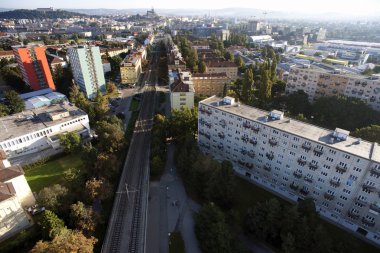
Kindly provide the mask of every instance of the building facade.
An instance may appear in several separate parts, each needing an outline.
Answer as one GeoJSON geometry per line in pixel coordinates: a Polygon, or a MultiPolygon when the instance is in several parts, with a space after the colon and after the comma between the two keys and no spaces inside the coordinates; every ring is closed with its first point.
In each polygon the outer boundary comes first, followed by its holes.
{"type": "Polygon", "coordinates": [[[282,112],[278,111],[267,112],[251,107],[235,103],[233,98],[218,98],[214,96],[200,102],[199,106],[198,135],[198,143],[201,150],[206,153],[210,154],[219,160],[228,160],[232,162],[236,172],[263,187],[274,191],[285,198],[295,201],[306,198],[313,198],[320,215],[352,231],[356,231],[375,243],[380,245],[380,144],[367,142],[349,136],[349,132],[338,128],[333,131],[321,128],[285,117],[282,112]]]}
{"type": "Polygon", "coordinates": [[[181,109],[181,107],[192,109],[194,106],[194,95],[195,93],[191,79],[191,73],[189,72],[172,71],[172,75],[173,75],[177,74],[175,78],[173,78],[173,83],[169,84],[170,90],[170,95],[171,109],[173,110],[177,110],[181,109]]]}
{"type": "Polygon", "coordinates": [[[36,154],[37,157],[46,150],[61,151],[58,135],[70,132],[77,132],[81,137],[85,139],[90,137],[90,129],[89,120],[87,114],[78,108],[69,104],[57,104],[35,109],[0,118],[0,123],[5,131],[0,131],[0,148],[5,151],[9,159],[15,159],[25,155],[36,154]]]}
{"type": "Polygon", "coordinates": [[[94,98],[98,91],[105,93],[106,91],[106,85],[104,75],[102,62],[100,54],[99,47],[91,46],[90,47],[84,46],[77,47],[72,47],[67,50],[75,82],[85,94],[89,98],[94,98]]]}
{"type": "Polygon", "coordinates": [[[132,55],[129,55],[121,62],[120,67],[121,83],[126,84],[133,84],[137,83],[142,72],[141,59],[140,55],[136,54],[132,55]]]}
{"type": "Polygon", "coordinates": [[[38,90],[46,88],[50,88],[55,90],[55,87],[50,69],[45,53],[45,47],[37,46],[13,46],[13,51],[24,80],[26,84],[34,90],[38,90]]]}
{"type": "Polygon", "coordinates": [[[377,77],[371,77],[360,75],[349,74],[344,72],[332,69],[330,70],[323,69],[313,65],[311,66],[303,67],[295,66],[290,69],[287,81],[286,89],[286,93],[292,93],[301,90],[308,94],[310,101],[313,101],[318,98],[324,96],[333,96],[344,95],[348,97],[354,97],[363,100],[371,107],[376,110],[380,110],[380,79],[377,77]]]}
{"type": "Polygon", "coordinates": [[[238,69],[237,65],[233,62],[229,61],[208,61],[206,64],[206,73],[214,74],[215,73],[226,73],[227,76],[232,80],[234,80],[238,78],[238,69]]]}
{"type": "Polygon", "coordinates": [[[211,96],[213,95],[222,96],[225,86],[230,84],[230,80],[226,74],[227,73],[215,73],[211,74],[205,73],[196,73],[192,75],[192,80],[196,96],[211,96]]]}

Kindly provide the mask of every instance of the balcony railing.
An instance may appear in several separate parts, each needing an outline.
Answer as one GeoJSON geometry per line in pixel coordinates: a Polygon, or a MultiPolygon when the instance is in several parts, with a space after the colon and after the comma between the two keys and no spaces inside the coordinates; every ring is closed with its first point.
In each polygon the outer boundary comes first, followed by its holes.
{"type": "Polygon", "coordinates": [[[295,172],[293,173],[294,177],[298,178],[298,179],[302,177],[302,174],[298,172],[295,172]]]}
{"type": "Polygon", "coordinates": [[[339,165],[337,165],[336,168],[336,172],[343,173],[345,173],[347,170],[347,168],[339,165]]]}
{"type": "Polygon", "coordinates": [[[351,212],[352,211],[348,211],[347,214],[348,217],[352,219],[356,220],[361,216],[359,214],[351,212]]]}
{"type": "Polygon", "coordinates": [[[330,201],[334,199],[335,197],[335,196],[329,193],[325,193],[324,196],[325,199],[330,201]]]}
{"type": "Polygon", "coordinates": [[[277,145],[279,143],[277,141],[273,139],[269,139],[269,143],[272,147],[277,145]]]}
{"type": "Polygon", "coordinates": [[[251,150],[248,152],[248,156],[252,158],[256,157],[255,156],[255,152],[251,150]]]}
{"type": "Polygon", "coordinates": [[[247,167],[249,169],[253,169],[254,167],[255,166],[251,163],[245,163],[245,167],[247,167]]]}
{"type": "Polygon", "coordinates": [[[300,193],[305,196],[307,196],[309,193],[310,192],[304,189],[300,189],[300,193]]]}
{"type": "Polygon", "coordinates": [[[244,135],[242,137],[241,135],[241,140],[243,140],[243,142],[247,143],[249,140],[248,136],[244,135]]]}
{"type": "Polygon", "coordinates": [[[376,191],[376,187],[371,185],[363,184],[362,186],[363,190],[369,191],[370,193],[376,191]]]}
{"type": "Polygon", "coordinates": [[[371,169],[371,174],[373,174],[377,176],[380,176],[380,169],[374,167],[374,168],[371,169]]]}
{"type": "Polygon", "coordinates": [[[205,122],[205,126],[209,128],[211,128],[212,124],[211,126],[211,123],[205,122]]]}
{"type": "Polygon", "coordinates": [[[266,165],[264,165],[263,169],[269,172],[271,171],[271,167],[266,165]]]}
{"type": "Polygon", "coordinates": [[[314,153],[317,154],[322,155],[323,154],[323,150],[316,148],[314,148],[314,153]]]}
{"type": "Polygon", "coordinates": [[[247,151],[243,149],[239,152],[241,152],[241,154],[246,155],[247,153],[247,151]]]}
{"type": "Polygon", "coordinates": [[[367,219],[364,217],[363,217],[361,221],[362,221],[362,223],[369,227],[374,227],[375,226],[375,222],[367,219]]]}
{"type": "Polygon", "coordinates": [[[309,163],[309,169],[314,171],[318,169],[318,165],[311,163],[309,163]]]}
{"type": "Polygon", "coordinates": [[[254,145],[257,145],[257,141],[253,139],[249,139],[251,140],[249,141],[252,145],[256,146],[254,145]]]}
{"type": "Polygon", "coordinates": [[[311,150],[311,146],[304,143],[303,145],[302,143],[302,148],[307,151],[311,150]]]}
{"type": "Polygon", "coordinates": [[[204,136],[208,139],[210,140],[211,136],[209,133],[206,133],[204,136]]]}
{"type": "Polygon", "coordinates": [[[307,161],[301,158],[300,158],[297,160],[298,164],[303,165],[304,165],[308,162],[307,161]]]}
{"type": "Polygon", "coordinates": [[[220,144],[217,146],[219,150],[223,150],[224,148],[225,147],[221,144],[220,144]]]}
{"type": "Polygon", "coordinates": [[[292,190],[297,191],[298,190],[298,186],[293,183],[292,182],[289,186],[292,190]]]}
{"type": "Polygon", "coordinates": [[[204,114],[206,111],[204,108],[200,107],[199,110],[201,113],[202,114],[204,114]]]}
{"type": "Polygon", "coordinates": [[[312,183],[313,181],[313,179],[308,177],[306,177],[303,179],[307,182],[312,183]]]}
{"type": "Polygon", "coordinates": [[[243,166],[245,166],[245,162],[241,160],[239,160],[238,163],[243,166]]]}
{"type": "Polygon", "coordinates": [[[251,126],[251,128],[254,132],[258,133],[260,129],[258,126],[253,126],[255,125],[251,126]]]}
{"type": "Polygon", "coordinates": [[[366,201],[359,198],[358,198],[354,201],[357,203],[363,206],[367,206],[368,204],[366,201]]]}
{"type": "Polygon", "coordinates": [[[218,133],[218,137],[222,139],[226,138],[225,137],[224,133],[223,132],[219,132],[221,133],[218,133]]]}
{"type": "Polygon", "coordinates": [[[331,179],[330,181],[330,185],[334,187],[339,187],[341,183],[338,181],[331,179]]]}
{"type": "Polygon", "coordinates": [[[243,125],[244,128],[251,128],[251,126],[248,122],[244,122],[243,125]]]}
{"type": "Polygon", "coordinates": [[[220,120],[219,123],[219,125],[223,127],[224,129],[226,127],[226,123],[225,120],[220,120]]]}
{"type": "Polygon", "coordinates": [[[380,206],[375,204],[371,204],[370,207],[370,209],[378,213],[380,213],[380,206]]]}
{"type": "Polygon", "coordinates": [[[274,154],[272,153],[266,153],[266,157],[270,160],[273,160],[274,156],[274,154]]]}

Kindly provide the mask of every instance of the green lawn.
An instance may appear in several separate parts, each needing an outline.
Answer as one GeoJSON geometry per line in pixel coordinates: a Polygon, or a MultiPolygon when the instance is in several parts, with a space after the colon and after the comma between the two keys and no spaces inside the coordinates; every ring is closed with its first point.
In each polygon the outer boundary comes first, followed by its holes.
{"type": "Polygon", "coordinates": [[[25,175],[30,187],[33,192],[38,192],[45,187],[50,186],[54,184],[61,183],[64,181],[63,176],[64,172],[70,168],[77,169],[81,169],[83,165],[80,155],[76,154],[70,154],[49,161],[42,165],[31,168],[25,171],[25,175]]]}
{"type": "MultiPolygon", "coordinates": [[[[237,184],[237,188],[236,192],[238,192],[236,199],[236,207],[240,215],[239,216],[241,220],[238,222],[240,223],[244,222],[244,217],[249,207],[253,207],[257,202],[263,202],[272,198],[276,198],[281,204],[286,205],[291,205],[291,203],[256,185],[242,178],[236,176],[237,184]]],[[[338,242],[347,241],[351,241],[356,248],[360,249],[360,253],[372,253],[379,252],[379,250],[373,246],[365,242],[346,231],[345,231],[321,218],[319,218],[319,222],[323,225],[328,233],[334,239],[332,240],[338,242]]]]}
{"type": "Polygon", "coordinates": [[[175,233],[171,233],[169,240],[169,253],[185,253],[185,247],[183,239],[180,232],[173,232],[175,233]]]}

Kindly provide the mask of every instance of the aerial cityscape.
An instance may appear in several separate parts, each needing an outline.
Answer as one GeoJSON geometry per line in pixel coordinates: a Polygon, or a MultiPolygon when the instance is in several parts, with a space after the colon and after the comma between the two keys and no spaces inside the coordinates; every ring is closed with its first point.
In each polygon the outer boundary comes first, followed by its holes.
{"type": "Polygon", "coordinates": [[[70,253],[74,252],[129,253],[372,253],[380,251],[380,2],[376,0],[351,1],[323,0],[313,3],[298,0],[242,1],[201,1],[181,2],[145,0],[135,2],[112,0],[106,1],[39,0],[27,2],[15,0],[0,5],[0,253],[70,253]]]}

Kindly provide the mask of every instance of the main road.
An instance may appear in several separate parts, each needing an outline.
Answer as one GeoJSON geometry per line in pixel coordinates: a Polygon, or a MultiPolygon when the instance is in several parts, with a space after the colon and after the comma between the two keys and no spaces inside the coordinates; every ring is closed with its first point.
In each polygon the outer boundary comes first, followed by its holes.
{"type": "Polygon", "coordinates": [[[140,253],[144,253],[146,246],[146,234],[149,182],[149,165],[151,134],[151,130],[153,123],[154,112],[156,101],[155,87],[157,80],[157,69],[158,57],[157,53],[153,53],[149,67],[144,76],[142,84],[144,85],[140,107],[140,112],[136,122],[134,132],[130,143],[129,150],[122,172],[114,201],[113,207],[102,248],[103,253],[117,252],[140,253]]]}

